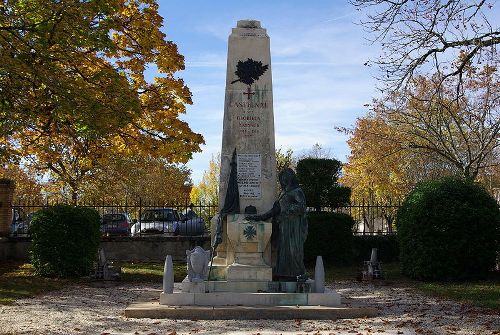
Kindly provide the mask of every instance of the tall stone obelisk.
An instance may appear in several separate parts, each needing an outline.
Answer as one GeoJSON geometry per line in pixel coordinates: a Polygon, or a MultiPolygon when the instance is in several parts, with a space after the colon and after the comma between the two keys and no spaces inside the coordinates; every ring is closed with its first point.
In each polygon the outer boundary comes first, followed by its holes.
{"type": "Polygon", "coordinates": [[[270,49],[270,41],[265,29],[261,28],[260,22],[253,20],[240,20],[229,37],[221,159],[219,198],[219,211],[223,213],[229,202],[233,205],[229,215],[222,215],[217,225],[215,219],[213,229],[222,232],[220,242],[217,246],[217,255],[212,263],[212,279],[240,283],[236,286],[231,284],[232,288],[248,289],[248,281],[254,281],[253,289],[263,289],[272,278],[270,241],[272,226],[270,222],[250,222],[245,219],[245,212],[250,213],[261,214],[271,209],[276,198],[276,168],[272,84],[270,49]],[[230,202],[225,195],[239,193],[239,213],[234,211],[235,196],[231,196],[230,202]],[[235,192],[234,173],[235,165],[237,172],[237,192],[235,192]],[[230,183],[231,169],[233,169],[233,178],[230,183]],[[233,185],[228,193],[228,184],[233,185]],[[239,282],[246,282],[245,286],[239,282]]]}
{"type": "Polygon", "coordinates": [[[238,184],[241,212],[248,206],[255,206],[258,213],[268,211],[276,199],[276,169],[273,104],[270,47],[270,40],[265,29],[261,28],[260,22],[253,20],[240,20],[229,37],[225,99],[222,144],[219,202],[222,207],[226,191],[233,149],[236,149],[237,157],[238,184]]]}

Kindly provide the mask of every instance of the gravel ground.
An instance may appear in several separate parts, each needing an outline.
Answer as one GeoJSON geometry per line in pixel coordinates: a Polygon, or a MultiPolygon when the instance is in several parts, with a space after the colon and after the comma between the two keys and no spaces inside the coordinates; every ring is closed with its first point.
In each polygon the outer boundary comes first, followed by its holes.
{"type": "Polygon", "coordinates": [[[338,282],[332,287],[340,292],[346,305],[364,305],[373,306],[380,310],[380,317],[373,318],[327,321],[297,320],[284,321],[268,320],[242,321],[234,320],[220,321],[132,319],[124,317],[124,310],[128,303],[142,301],[158,300],[161,285],[118,283],[74,286],[30,299],[22,299],[9,306],[0,306],[0,334],[163,334],[167,335],[188,334],[309,334],[313,335],[324,334],[476,334],[500,334],[500,312],[492,310],[464,305],[456,302],[438,299],[422,295],[412,289],[353,282],[338,282]]]}

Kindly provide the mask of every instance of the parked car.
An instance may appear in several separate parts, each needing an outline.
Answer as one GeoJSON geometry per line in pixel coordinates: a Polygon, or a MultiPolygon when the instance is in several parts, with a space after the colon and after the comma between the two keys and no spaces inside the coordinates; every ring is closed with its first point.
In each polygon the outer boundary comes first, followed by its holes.
{"type": "Polygon", "coordinates": [[[128,213],[113,213],[111,214],[104,214],[102,218],[101,225],[100,229],[102,234],[106,236],[129,236],[131,227],[133,223],[128,213]]]}
{"type": "Polygon", "coordinates": [[[13,220],[10,227],[10,236],[15,237],[28,237],[30,236],[30,232],[29,227],[34,213],[31,213],[25,214],[18,211],[14,211],[13,216],[13,220]]]}
{"type": "Polygon", "coordinates": [[[205,231],[205,221],[201,217],[196,214],[192,208],[189,208],[181,214],[181,221],[179,224],[179,235],[188,236],[202,235],[205,231]]]}
{"type": "Polygon", "coordinates": [[[134,236],[140,234],[158,234],[165,233],[175,235],[179,234],[179,224],[180,218],[176,209],[170,208],[155,208],[151,209],[147,209],[143,211],[140,220],[131,227],[131,235],[134,236]]]}

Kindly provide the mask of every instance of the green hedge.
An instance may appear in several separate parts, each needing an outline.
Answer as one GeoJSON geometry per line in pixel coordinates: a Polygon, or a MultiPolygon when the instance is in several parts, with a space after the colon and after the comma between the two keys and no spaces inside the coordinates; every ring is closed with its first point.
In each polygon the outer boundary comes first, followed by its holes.
{"type": "Polygon", "coordinates": [[[399,247],[396,235],[356,235],[353,240],[353,260],[356,262],[361,262],[370,260],[371,252],[372,248],[378,248],[378,260],[387,263],[397,261],[399,257],[399,247]]]}
{"type": "Polygon", "coordinates": [[[354,221],[350,215],[334,213],[319,212],[317,213],[308,213],[308,224],[309,222],[308,236],[304,246],[305,260],[305,264],[314,264],[317,255],[321,255],[325,264],[349,264],[352,260],[353,237],[352,230],[354,225],[354,221]]]}
{"type": "Polygon", "coordinates": [[[30,226],[32,237],[31,260],[36,273],[44,276],[67,277],[87,275],[92,269],[95,260],[100,239],[100,216],[94,209],[62,205],[58,205],[42,209],[35,214],[30,226]]]}
{"type": "Polygon", "coordinates": [[[455,280],[481,276],[493,268],[499,251],[500,225],[500,213],[498,204],[484,189],[477,184],[457,178],[449,177],[419,184],[407,197],[398,212],[396,221],[401,252],[400,256],[403,273],[413,278],[427,280],[455,280]]]}

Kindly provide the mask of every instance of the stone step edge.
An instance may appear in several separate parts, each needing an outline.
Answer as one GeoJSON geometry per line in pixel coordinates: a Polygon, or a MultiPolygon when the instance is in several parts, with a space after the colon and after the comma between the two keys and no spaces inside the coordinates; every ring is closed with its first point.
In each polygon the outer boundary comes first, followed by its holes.
{"type": "Polygon", "coordinates": [[[259,320],[263,319],[278,320],[306,319],[315,320],[325,320],[348,319],[374,317],[379,315],[378,309],[371,307],[336,307],[314,306],[172,306],[160,305],[159,302],[145,302],[143,303],[131,303],[125,310],[125,316],[129,318],[173,319],[200,320],[259,320]]]}

